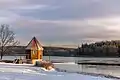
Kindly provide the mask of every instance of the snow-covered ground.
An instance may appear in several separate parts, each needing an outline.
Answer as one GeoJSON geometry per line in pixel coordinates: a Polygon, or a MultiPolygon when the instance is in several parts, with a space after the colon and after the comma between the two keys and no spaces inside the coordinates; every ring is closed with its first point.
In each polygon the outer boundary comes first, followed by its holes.
{"type": "Polygon", "coordinates": [[[116,79],[104,78],[106,77],[93,76],[80,74],[74,73],[59,72],[55,71],[45,71],[39,67],[35,67],[31,64],[21,64],[23,65],[17,64],[12,64],[0,63],[0,80],[114,80],[116,79]]]}

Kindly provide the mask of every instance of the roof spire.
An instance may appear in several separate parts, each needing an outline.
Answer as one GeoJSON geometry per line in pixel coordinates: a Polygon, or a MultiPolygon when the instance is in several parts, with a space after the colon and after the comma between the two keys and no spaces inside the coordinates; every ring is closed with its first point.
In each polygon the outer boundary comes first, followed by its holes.
{"type": "Polygon", "coordinates": [[[32,39],[27,46],[26,49],[31,50],[43,50],[42,46],[36,38],[37,37],[33,37],[32,39]]]}

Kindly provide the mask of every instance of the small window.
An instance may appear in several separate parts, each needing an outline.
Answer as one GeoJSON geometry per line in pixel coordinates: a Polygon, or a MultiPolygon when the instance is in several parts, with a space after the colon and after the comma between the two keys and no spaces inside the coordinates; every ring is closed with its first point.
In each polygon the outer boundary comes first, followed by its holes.
{"type": "Polygon", "coordinates": [[[42,55],[40,55],[40,59],[42,59],[42,55]]]}

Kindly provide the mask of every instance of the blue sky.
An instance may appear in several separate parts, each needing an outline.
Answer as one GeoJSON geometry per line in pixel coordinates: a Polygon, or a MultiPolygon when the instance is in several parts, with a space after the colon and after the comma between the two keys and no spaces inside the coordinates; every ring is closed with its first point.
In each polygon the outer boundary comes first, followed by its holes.
{"type": "Polygon", "coordinates": [[[120,0],[0,0],[0,23],[3,24],[9,24],[11,29],[16,33],[16,39],[20,40],[22,46],[23,45],[27,45],[28,41],[30,41],[33,36],[36,36],[40,41],[43,45],[64,45],[74,46],[82,43],[99,41],[104,40],[119,40],[120,38],[120,8],[120,0]]]}

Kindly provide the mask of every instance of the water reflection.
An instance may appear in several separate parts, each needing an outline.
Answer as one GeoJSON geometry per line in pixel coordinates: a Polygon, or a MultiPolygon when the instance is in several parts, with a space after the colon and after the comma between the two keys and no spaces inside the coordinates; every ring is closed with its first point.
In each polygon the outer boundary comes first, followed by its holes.
{"type": "Polygon", "coordinates": [[[101,74],[110,75],[118,77],[120,77],[120,66],[108,66],[94,65],[78,65],[82,67],[78,69],[80,70],[78,71],[83,72],[92,73],[101,74]]]}
{"type": "Polygon", "coordinates": [[[64,64],[60,63],[62,64],[55,64],[55,67],[59,68],[63,70],[65,70],[71,72],[82,72],[91,73],[100,74],[109,75],[113,76],[120,77],[120,66],[107,66],[93,65],[84,65],[70,64],[64,64]]]}

